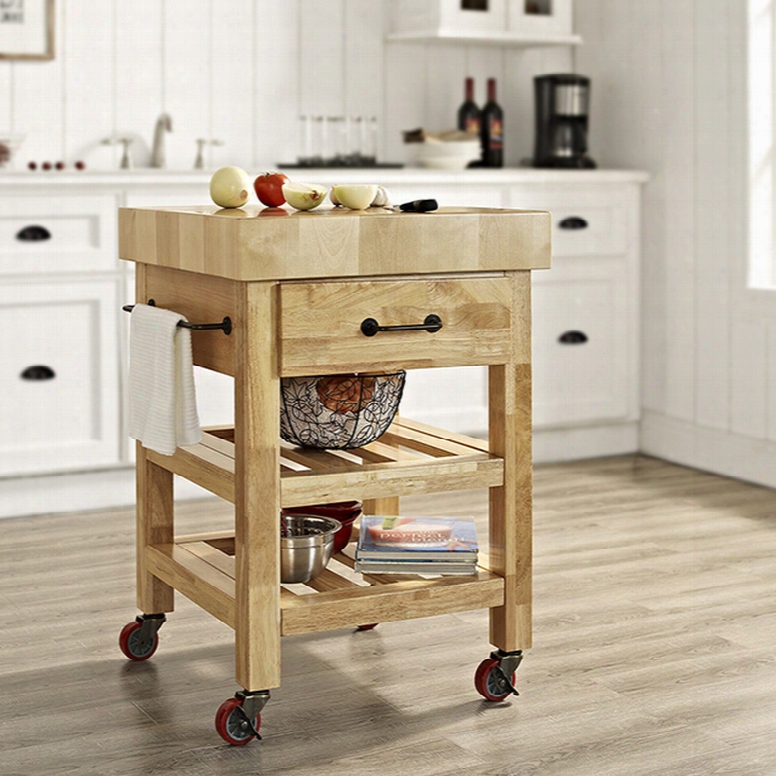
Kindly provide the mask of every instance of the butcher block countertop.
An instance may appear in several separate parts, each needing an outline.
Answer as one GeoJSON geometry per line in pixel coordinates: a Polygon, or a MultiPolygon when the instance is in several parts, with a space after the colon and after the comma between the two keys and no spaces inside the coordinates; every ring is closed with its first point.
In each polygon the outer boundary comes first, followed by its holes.
{"type": "Polygon", "coordinates": [[[379,208],[357,211],[341,208],[322,208],[311,211],[295,211],[248,205],[238,209],[220,209],[215,206],[168,208],[120,208],[119,213],[119,255],[121,259],[244,281],[524,270],[550,268],[551,249],[551,215],[545,211],[447,207],[431,213],[408,213],[379,208]]]}

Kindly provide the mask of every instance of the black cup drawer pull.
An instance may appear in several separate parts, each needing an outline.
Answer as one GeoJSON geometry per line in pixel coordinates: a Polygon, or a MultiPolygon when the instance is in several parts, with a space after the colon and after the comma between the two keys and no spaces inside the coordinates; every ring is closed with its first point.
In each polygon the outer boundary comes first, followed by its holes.
{"type": "Polygon", "coordinates": [[[567,217],[558,223],[559,228],[567,230],[580,230],[585,229],[589,226],[588,221],[580,217],[567,217]]]}
{"type": "Polygon", "coordinates": [[[422,324],[417,324],[386,326],[381,326],[375,318],[367,318],[363,320],[360,327],[361,331],[365,336],[370,337],[374,336],[379,332],[404,331],[426,331],[432,333],[440,330],[443,326],[441,318],[433,313],[427,316],[422,324]]]}
{"type": "Polygon", "coordinates": [[[568,345],[579,345],[588,342],[588,337],[584,332],[577,330],[569,330],[559,336],[558,340],[561,344],[568,345]]]}
{"type": "Polygon", "coordinates": [[[27,381],[42,381],[54,379],[56,375],[54,371],[51,367],[44,365],[33,365],[24,369],[20,374],[20,378],[27,381]]]}
{"type": "Polygon", "coordinates": [[[16,240],[23,242],[38,242],[51,239],[52,236],[48,229],[39,225],[30,225],[23,228],[16,234],[16,240]]]}

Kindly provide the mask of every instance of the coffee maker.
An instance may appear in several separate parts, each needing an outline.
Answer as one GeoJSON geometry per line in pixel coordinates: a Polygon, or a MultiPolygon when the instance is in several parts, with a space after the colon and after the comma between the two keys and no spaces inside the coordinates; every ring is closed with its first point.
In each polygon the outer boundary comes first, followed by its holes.
{"type": "Polygon", "coordinates": [[[590,78],[573,74],[552,74],[534,77],[536,120],[535,148],[533,166],[543,168],[587,169],[596,168],[595,162],[587,156],[587,141],[590,94],[590,78]]]}

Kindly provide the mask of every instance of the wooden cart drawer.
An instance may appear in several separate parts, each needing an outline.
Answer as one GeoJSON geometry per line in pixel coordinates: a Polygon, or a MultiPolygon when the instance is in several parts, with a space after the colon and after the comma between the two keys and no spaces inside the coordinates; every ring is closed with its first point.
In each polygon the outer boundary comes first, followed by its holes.
{"type": "Polygon", "coordinates": [[[510,357],[512,283],[509,277],[501,275],[464,279],[451,279],[362,282],[289,283],[280,286],[279,366],[281,375],[292,376],[358,371],[384,371],[393,369],[497,364],[507,362],[510,357]],[[442,328],[434,332],[420,330],[400,331],[381,331],[370,337],[362,332],[362,323],[371,318],[381,326],[405,326],[423,323],[430,314],[441,318],[442,328]]]}

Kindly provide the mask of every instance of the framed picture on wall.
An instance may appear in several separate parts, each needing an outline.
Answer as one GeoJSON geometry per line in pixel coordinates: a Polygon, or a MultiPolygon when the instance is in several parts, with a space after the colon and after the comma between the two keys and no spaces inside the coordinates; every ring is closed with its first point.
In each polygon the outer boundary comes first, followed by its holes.
{"type": "Polygon", "coordinates": [[[50,60],[54,58],[54,0],[0,0],[0,60],[50,60]]]}

